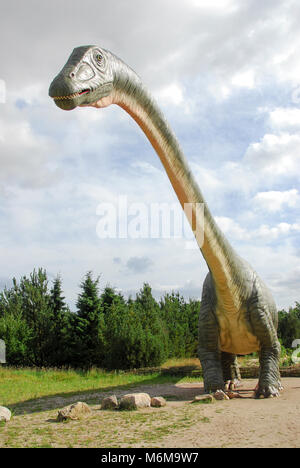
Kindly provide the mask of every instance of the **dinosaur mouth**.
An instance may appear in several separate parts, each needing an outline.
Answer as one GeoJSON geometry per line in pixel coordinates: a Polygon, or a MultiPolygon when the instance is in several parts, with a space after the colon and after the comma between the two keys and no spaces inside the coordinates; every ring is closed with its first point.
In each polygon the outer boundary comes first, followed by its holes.
{"type": "Polygon", "coordinates": [[[81,96],[85,94],[89,94],[91,90],[89,89],[83,89],[83,90],[69,95],[63,96],[53,96],[54,101],[64,100],[73,99],[77,97],[81,96]]]}

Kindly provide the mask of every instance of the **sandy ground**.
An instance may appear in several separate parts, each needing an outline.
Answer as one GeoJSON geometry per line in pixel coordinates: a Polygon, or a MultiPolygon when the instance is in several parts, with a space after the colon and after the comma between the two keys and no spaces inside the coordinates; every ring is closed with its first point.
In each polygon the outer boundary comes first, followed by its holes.
{"type": "Polygon", "coordinates": [[[108,411],[101,410],[101,400],[109,394],[105,392],[75,394],[64,397],[56,396],[31,400],[16,408],[12,420],[5,425],[0,426],[0,447],[93,447],[98,448],[107,447],[135,448],[139,447],[178,448],[265,448],[300,448],[300,378],[294,377],[282,378],[284,388],[279,398],[257,400],[252,398],[253,390],[257,382],[257,379],[244,379],[238,391],[241,397],[230,400],[216,401],[210,404],[191,403],[195,396],[203,393],[203,383],[145,385],[127,389],[118,388],[113,392],[120,398],[124,393],[145,392],[152,396],[164,396],[168,402],[163,408],[147,408],[132,412],[108,411]],[[84,420],[72,421],[67,424],[56,422],[57,409],[77,401],[86,401],[92,410],[91,416],[84,420]]]}
{"type": "MultiPolygon", "coordinates": [[[[279,398],[263,399],[252,399],[253,390],[257,382],[256,378],[244,380],[239,392],[242,398],[233,399],[228,401],[217,401],[213,404],[203,405],[195,405],[195,412],[201,408],[201,420],[180,433],[169,435],[160,440],[160,447],[165,448],[169,447],[180,448],[224,447],[239,448],[247,447],[268,448],[300,448],[300,378],[282,378],[284,388],[279,398]],[[207,420],[208,424],[203,424],[203,417],[207,420]]],[[[203,393],[203,383],[197,384],[183,384],[156,388],[154,394],[162,393],[170,395],[176,395],[181,401],[167,402],[170,412],[174,405],[184,405],[196,395],[203,393]]],[[[153,388],[143,388],[153,394],[153,388]]]]}

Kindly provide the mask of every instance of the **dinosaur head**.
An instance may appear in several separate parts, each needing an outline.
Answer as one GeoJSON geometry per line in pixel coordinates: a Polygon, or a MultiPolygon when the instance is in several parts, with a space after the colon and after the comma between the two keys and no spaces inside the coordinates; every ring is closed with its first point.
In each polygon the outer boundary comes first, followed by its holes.
{"type": "Polygon", "coordinates": [[[52,97],[56,105],[64,110],[71,110],[78,106],[87,106],[104,107],[112,103],[113,99],[113,84],[114,76],[112,54],[105,50],[96,46],[89,45],[75,48],[71,54],[68,60],[60,72],[54,79],[49,88],[49,96],[52,97]]]}

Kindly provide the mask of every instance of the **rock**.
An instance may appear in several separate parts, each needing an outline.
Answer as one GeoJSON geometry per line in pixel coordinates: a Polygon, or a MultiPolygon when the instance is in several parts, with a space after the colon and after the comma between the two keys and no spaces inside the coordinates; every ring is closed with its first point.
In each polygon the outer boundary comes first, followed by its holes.
{"type": "Polygon", "coordinates": [[[60,421],[73,420],[77,420],[84,416],[91,413],[91,410],[87,404],[83,402],[79,402],[69,405],[62,409],[58,411],[57,421],[62,422],[60,421]]]}
{"type": "Polygon", "coordinates": [[[141,408],[150,407],[151,403],[151,399],[149,395],[146,393],[134,393],[130,394],[127,394],[122,397],[119,405],[119,409],[122,410],[135,410],[139,408],[141,408]]]}
{"type": "Polygon", "coordinates": [[[118,408],[118,403],[116,395],[112,395],[103,399],[101,405],[101,409],[104,410],[113,410],[117,408],[118,408]]]}
{"type": "Polygon", "coordinates": [[[242,396],[237,392],[235,392],[230,390],[226,392],[226,393],[229,398],[229,399],[238,398],[242,398],[242,396]]]}
{"type": "Polygon", "coordinates": [[[156,397],[152,397],[151,400],[151,406],[154,407],[162,407],[166,406],[166,401],[163,397],[159,397],[160,396],[156,397]]]}
{"type": "Polygon", "coordinates": [[[213,395],[213,397],[217,400],[229,400],[229,397],[221,390],[217,390],[213,395]]]}
{"type": "Polygon", "coordinates": [[[212,403],[214,401],[214,397],[210,394],[204,394],[202,395],[196,395],[193,400],[192,403],[199,403],[197,402],[206,403],[212,403]]]}
{"type": "Polygon", "coordinates": [[[1,406],[0,407],[0,421],[3,421],[8,422],[11,418],[11,412],[8,408],[1,406]]]}

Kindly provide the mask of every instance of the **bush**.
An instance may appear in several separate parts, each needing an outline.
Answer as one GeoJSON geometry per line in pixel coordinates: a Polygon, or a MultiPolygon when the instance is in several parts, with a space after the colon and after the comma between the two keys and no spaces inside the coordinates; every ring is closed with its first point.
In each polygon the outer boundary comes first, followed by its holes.
{"type": "Polygon", "coordinates": [[[137,296],[137,300],[126,303],[120,296],[115,296],[110,307],[105,314],[106,359],[105,363],[108,368],[122,369],[126,369],[160,365],[166,357],[166,338],[162,322],[159,317],[159,309],[157,304],[152,296],[150,285],[144,285],[144,287],[137,296]]]}

